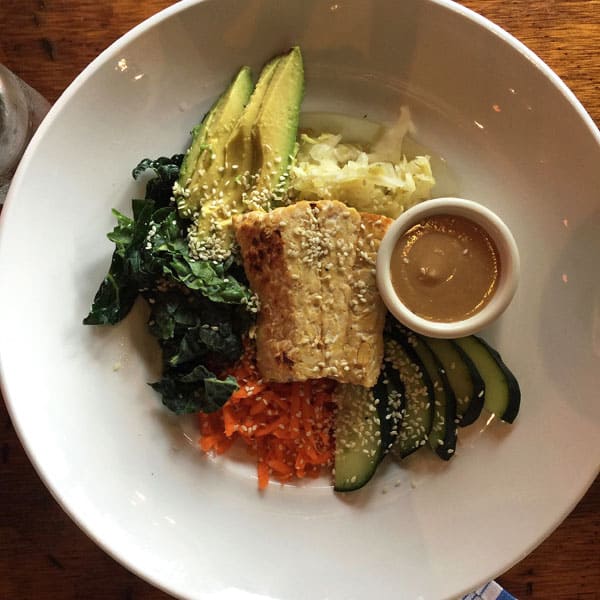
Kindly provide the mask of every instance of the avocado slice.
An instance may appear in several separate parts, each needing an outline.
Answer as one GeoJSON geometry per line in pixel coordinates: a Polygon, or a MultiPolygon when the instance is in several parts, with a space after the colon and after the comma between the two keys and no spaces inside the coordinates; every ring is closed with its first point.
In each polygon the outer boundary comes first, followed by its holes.
{"type": "Polygon", "coordinates": [[[256,170],[252,138],[254,126],[264,98],[280,59],[278,56],[264,66],[254,91],[234,130],[227,140],[225,152],[225,167],[231,175],[236,176],[253,174],[256,170]],[[235,172],[231,172],[232,165],[239,165],[235,172]]]}
{"type": "Polygon", "coordinates": [[[178,181],[174,187],[174,194],[180,214],[186,218],[191,218],[199,211],[202,199],[202,185],[209,181],[213,181],[218,173],[218,167],[223,163],[224,145],[230,133],[237,123],[252,93],[253,87],[251,71],[249,67],[242,67],[228,88],[220,97],[198,126],[192,131],[192,143],[183,160],[178,181]]]}
{"type": "Polygon", "coordinates": [[[304,70],[300,47],[294,47],[289,53],[281,58],[264,98],[253,129],[254,154],[258,173],[254,193],[277,203],[283,196],[287,188],[289,167],[297,151],[297,136],[300,108],[304,92],[304,70]]]}
{"type": "Polygon", "coordinates": [[[211,259],[224,260],[229,256],[234,240],[232,225],[232,215],[255,209],[261,209],[263,206],[248,206],[248,195],[255,177],[252,136],[252,131],[264,97],[280,59],[275,58],[264,66],[254,91],[234,127],[224,140],[222,159],[221,163],[215,162],[215,168],[206,170],[207,176],[204,183],[209,189],[199,188],[200,210],[188,232],[188,238],[192,254],[202,259],[211,259]]]}
{"type": "Polygon", "coordinates": [[[190,252],[195,259],[222,261],[230,256],[235,246],[232,219],[234,215],[253,210],[269,210],[281,200],[286,190],[289,165],[295,152],[300,105],[304,86],[302,57],[298,47],[286,54],[275,58],[265,65],[252,95],[238,111],[229,111],[225,120],[217,113],[207,141],[201,141],[202,132],[198,133],[199,144],[208,145],[208,150],[189,151],[189,162],[193,162],[196,151],[198,159],[190,177],[187,165],[182,171],[185,182],[178,205],[182,216],[194,219],[188,233],[190,252]]]}

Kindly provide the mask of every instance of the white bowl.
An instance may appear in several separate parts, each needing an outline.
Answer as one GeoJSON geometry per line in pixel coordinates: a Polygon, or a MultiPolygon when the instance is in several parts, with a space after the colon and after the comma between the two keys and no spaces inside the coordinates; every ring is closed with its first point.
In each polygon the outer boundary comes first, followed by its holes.
{"type": "Polygon", "coordinates": [[[408,328],[423,335],[439,338],[457,338],[467,336],[480,331],[495,321],[508,307],[517,289],[520,269],[520,260],[516,242],[509,228],[495,213],[481,204],[461,198],[437,198],[413,206],[394,221],[387,231],[380,245],[377,257],[377,284],[381,297],[392,314],[408,328]],[[452,215],[464,217],[481,226],[493,240],[499,256],[500,269],[495,291],[487,304],[480,310],[467,318],[450,322],[437,322],[418,315],[408,308],[394,288],[391,275],[391,265],[394,248],[404,233],[424,219],[436,215],[452,215]]]}
{"type": "Polygon", "coordinates": [[[381,598],[453,599],[507,569],[546,537],[582,496],[598,471],[600,420],[598,352],[598,284],[599,229],[600,135],[590,118],[560,80],[535,56],[505,32],[450,0],[405,0],[401,2],[244,0],[182,1],[139,26],[109,48],[78,77],[52,109],[25,154],[3,210],[0,243],[0,369],[7,406],[25,448],[43,481],[69,514],[99,544],[130,569],[174,595],[186,598],[381,598]],[[397,466],[387,462],[364,490],[339,498],[324,479],[300,487],[275,485],[258,495],[254,467],[243,460],[204,458],[196,448],[195,433],[167,414],[146,382],[155,378],[155,347],[145,334],[144,318],[138,312],[116,329],[86,328],[80,325],[113,251],[104,235],[115,223],[109,209],[130,210],[130,199],[143,191],[129,176],[138,159],[183,151],[190,131],[242,63],[257,69],[267,58],[297,42],[303,47],[307,77],[304,110],[334,111],[384,121],[396,118],[400,104],[410,104],[419,140],[445,159],[455,177],[440,177],[436,195],[482,198],[512,229],[523,257],[519,291],[501,320],[485,334],[520,380],[522,410],[514,426],[481,422],[460,432],[461,445],[449,465],[423,451],[397,466]]]}

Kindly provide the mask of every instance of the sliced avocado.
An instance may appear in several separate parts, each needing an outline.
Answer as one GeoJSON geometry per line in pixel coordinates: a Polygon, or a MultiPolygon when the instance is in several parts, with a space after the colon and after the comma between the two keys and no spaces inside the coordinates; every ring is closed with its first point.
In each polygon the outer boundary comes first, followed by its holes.
{"type": "MultiPolygon", "coordinates": [[[[190,178],[188,173],[183,193],[185,197],[178,204],[183,215],[194,219],[188,233],[190,252],[196,259],[222,261],[229,257],[235,245],[232,219],[234,215],[253,210],[270,210],[284,194],[287,186],[288,167],[295,150],[300,105],[303,92],[303,76],[302,57],[298,48],[294,48],[287,54],[276,58],[265,65],[255,89],[246,105],[236,112],[237,118],[231,110],[226,120],[215,117],[214,135],[207,137],[208,150],[199,149],[196,166],[190,178]]],[[[190,163],[194,155],[190,152],[190,163]]]]}
{"type": "Polygon", "coordinates": [[[289,53],[280,59],[264,98],[253,129],[253,137],[255,164],[258,174],[254,191],[260,197],[268,197],[269,201],[281,199],[287,188],[289,167],[297,150],[297,136],[300,108],[304,91],[304,73],[302,57],[299,47],[294,47],[289,53]]]}
{"type": "Polygon", "coordinates": [[[250,99],[233,128],[226,137],[220,162],[218,157],[207,171],[203,184],[208,187],[199,189],[200,211],[189,231],[189,241],[192,254],[201,258],[223,260],[229,256],[234,240],[232,225],[232,215],[263,207],[250,205],[247,199],[255,179],[252,134],[253,127],[271,80],[280,58],[276,58],[265,65],[250,99]]]}
{"type": "Polygon", "coordinates": [[[261,73],[255,89],[234,130],[227,140],[225,151],[225,168],[234,177],[245,174],[251,174],[255,173],[253,151],[252,132],[264,98],[281,57],[277,57],[265,65],[261,73]],[[232,165],[239,166],[234,172],[230,172],[232,165]]]}
{"type": "Polygon", "coordinates": [[[179,211],[183,217],[190,218],[199,210],[203,196],[201,187],[208,181],[213,181],[218,173],[218,167],[223,164],[224,146],[231,132],[237,123],[252,93],[253,87],[250,67],[242,67],[228,88],[220,97],[198,126],[192,132],[193,139],[182,164],[179,179],[174,189],[174,193],[179,211]]]}

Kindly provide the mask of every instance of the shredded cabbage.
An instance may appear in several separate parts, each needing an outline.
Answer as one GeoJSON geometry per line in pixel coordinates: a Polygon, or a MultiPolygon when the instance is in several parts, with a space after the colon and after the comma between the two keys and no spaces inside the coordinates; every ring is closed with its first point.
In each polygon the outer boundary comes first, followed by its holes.
{"type": "Polygon", "coordinates": [[[296,161],[291,170],[290,189],[291,196],[296,199],[312,200],[329,198],[338,200],[362,212],[378,213],[395,219],[406,209],[420,201],[430,197],[435,181],[428,156],[418,156],[408,161],[401,151],[402,140],[409,126],[408,121],[401,118],[396,126],[387,129],[379,141],[375,143],[369,152],[355,144],[342,143],[340,134],[323,133],[314,138],[302,133],[296,161]]]}

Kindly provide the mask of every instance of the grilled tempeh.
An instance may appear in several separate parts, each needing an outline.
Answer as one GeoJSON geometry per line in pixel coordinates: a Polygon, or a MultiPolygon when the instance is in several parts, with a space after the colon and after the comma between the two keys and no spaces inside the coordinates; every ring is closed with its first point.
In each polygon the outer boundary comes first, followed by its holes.
{"type": "Polygon", "coordinates": [[[246,272],[252,288],[259,297],[261,308],[258,319],[256,336],[258,368],[265,379],[282,382],[328,377],[344,383],[352,383],[369,387],[375,384],[381,366],[383,342],[382,337],[385,309],[377,291],[375,279],[375,259],[378,245],[391,220],[377,215],[361,214],[338,201],[300,202],[268,213],[255,211],[234,218],[234,225],[246,272]]]}

